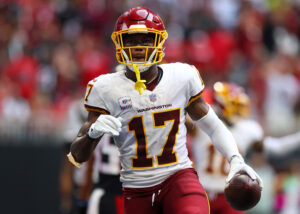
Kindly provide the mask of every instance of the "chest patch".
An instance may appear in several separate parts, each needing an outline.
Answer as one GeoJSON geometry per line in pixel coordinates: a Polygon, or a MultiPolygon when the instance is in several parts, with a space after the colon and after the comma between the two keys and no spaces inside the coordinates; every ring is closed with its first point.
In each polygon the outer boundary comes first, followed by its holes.
{"type": "Polygon", "coordinates": [[[157,99],[157,98],[156,94],[151,94],[150,93],[149,98],[151,102],[155,102],[157,99]]]}
{"type": "Polygon", "coordinates": [[[118,102],[121,109],[122,110],[124,110],[132,108],[132,101],[130,97],[129,96],[126,96],[118,98],[118,102]]]}

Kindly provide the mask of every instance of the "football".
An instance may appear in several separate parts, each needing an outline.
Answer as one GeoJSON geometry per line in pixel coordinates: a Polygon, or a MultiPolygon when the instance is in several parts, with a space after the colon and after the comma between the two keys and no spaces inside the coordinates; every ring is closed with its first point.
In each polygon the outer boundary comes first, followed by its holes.
{"type": "Polygon", "coordinates": [[[232,207],[233,208],[237,210],[247,210],[255,206],[259,201],[261,197],[261,189],[257,180],[253,180],[246,174],[242,172],[237,174],[233,177],[229,183],[227,183],[224,190],[225,196],[228,202],[232,207]]]}

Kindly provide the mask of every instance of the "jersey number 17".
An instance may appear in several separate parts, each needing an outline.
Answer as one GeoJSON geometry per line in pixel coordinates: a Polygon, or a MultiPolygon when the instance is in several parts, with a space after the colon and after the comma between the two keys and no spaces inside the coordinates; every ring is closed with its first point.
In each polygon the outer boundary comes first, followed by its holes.
{"type": "MultiPolygon", "coordinates": [[[[176,142],[176,134],[178,133],[180,120],[180,109],[174,109],[166,111],[158,112],[153,113],[153,122],[154,128],[161,128],[166,126],[166,122],[174,122],[169,132],[163,147],[161,153],[155,157],[157,162],[158,166],[161,166],[173,164],[177,162],[177,155],[175,151],[174,153],[174,149],[176,142]]],[[[128,124],[128,128],[130,132],[133,132],[136,140],[136,156],[131,159],[132,168],[140,169],[143,168],[154,168],[154,157],[149,157],[147,154],[147,141],[145,128],[143,116],[136,116],[131,119],[128,124]]]]}

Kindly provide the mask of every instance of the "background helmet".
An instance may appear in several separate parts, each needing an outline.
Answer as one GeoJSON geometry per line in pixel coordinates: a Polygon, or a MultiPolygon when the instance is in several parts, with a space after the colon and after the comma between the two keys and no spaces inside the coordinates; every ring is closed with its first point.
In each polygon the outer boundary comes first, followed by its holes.
{"type": "Polygon", "coordinates": [[[122,14],[118,19],[116,23],[114,31],[111,37],[115,45],[116,49],[116,57],[118,62],[127,66],[132,67],[133,63],[138,65],[141,71],[142,68],[147,68],[154,64],[161,62],[164,56],[163,45],[168,36],[166,31],[162,20],[157,14],[145,7],[135,7],[137,8],[132,8],[122,14]],[[123,38],[125,34],[132,34],[135,33],[153,33],[155,36],[155,41],[153,46],[144,46],[140,45],[136,46],[128,46],[124,47],[123,38]],[[145,48],[147,54],[149,49],[153,49],[152,55],[148,56],[146,54],[144,62],[134,63],[132,59],[131,52],[132,48],[145,48]],[[128,50],[129,55],[124,50],[128,50]]]}
{"type": "Polygon", "coordinates": [[[239,119],[241,119],[249,117],[250,111],[250,100],[248,96],[245,92],[243,88],[233,83],[221,82],[216,82],[213,87],[213,104],[215,108],[217,113],[221,113],[222,117],[229,121],[234,122],[239,119]]]}

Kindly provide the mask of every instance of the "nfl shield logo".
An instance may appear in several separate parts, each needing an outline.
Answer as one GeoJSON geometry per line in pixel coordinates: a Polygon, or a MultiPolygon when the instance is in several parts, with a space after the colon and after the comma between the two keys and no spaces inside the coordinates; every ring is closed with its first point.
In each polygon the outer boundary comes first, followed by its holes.
{"type": "Polygon", "coordinates": [[[118,100],[121,110],[125,110],[131,108],[132,108],[132,102],[130,97],[126,96],[124,97],[122,97],[118,99],[118,100]]]}
{"type": "Polygon", "coordinates": [[[151,94],[150,96],[149,94],[149,98],[151,102],[155,102],[157,99],[156,94],[151,94]]]}

